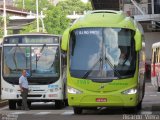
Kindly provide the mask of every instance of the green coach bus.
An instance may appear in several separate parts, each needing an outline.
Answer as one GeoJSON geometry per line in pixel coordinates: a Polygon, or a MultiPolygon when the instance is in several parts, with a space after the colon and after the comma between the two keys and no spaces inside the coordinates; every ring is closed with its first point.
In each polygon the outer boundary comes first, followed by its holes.
{"type": "Polygon", "coordinates": [[[122,11],[100,10],[92,11],[80,18],[69,28],[65,31],[62,38],[62,42],[61,46],[64,51],[67,51],[67,79],[68,99],[69,105],[73,107],[75,114],[81,114],[83,110],[88,107],[99,107],[103,106],[112,107],[121,107],[135,109],[141,109],[142,105],[142,100],[144,96],[145,86],[144,75],[145,71],[144,66],[145,65],[144,52],[142,52],[142,43],[143,33],[142,28],[139,23],[138,23],[130,17],[127,17],[122,11]]]}

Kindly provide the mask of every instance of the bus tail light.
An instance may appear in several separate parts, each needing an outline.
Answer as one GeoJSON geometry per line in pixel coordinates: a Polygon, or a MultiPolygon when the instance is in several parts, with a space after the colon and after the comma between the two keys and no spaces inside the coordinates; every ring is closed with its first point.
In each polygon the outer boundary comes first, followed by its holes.
{"type": "Polygon", "coordinates": [[[68,93],[73,94],[81,94],[83,92],[81,91],[76,89],[68,86],[68,93]]]}
{"type": "Polygon", "coordinates": [[[136,94],[137,92],[137,88],[133,88],[126,90],[121,93],[124,94],[130,94],[128,95],[132,94],[136,94]]]}

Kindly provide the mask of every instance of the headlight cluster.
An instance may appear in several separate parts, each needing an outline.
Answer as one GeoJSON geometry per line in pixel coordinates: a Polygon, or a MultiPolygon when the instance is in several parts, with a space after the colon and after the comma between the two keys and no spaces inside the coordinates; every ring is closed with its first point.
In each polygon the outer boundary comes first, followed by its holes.
{"type": "Polygon", "coordinates": [[[50,91],[48,92],[56,92],[60,89],[58,88],[53,88],[48,90],[50,91]]]}
{"type": "Polygon", "coordinates": [[[121,93],[123,94],[127,94],[131,95],[132,94],[136,94],[137,92],[137,88],[133,88],[126,90],[121,93]]]}
{"type": "Polygon", "coordinates": [[[68,86],[67,90],[68,88],[68,93],[73,94],[81,94],[83,92],[81,91],[76,89],[68,86]]]}
{"type": "Polygon", "coordinates": [[[6,88],[5,87],[4,91],[12,93],[13,91],[14,93],[14,89],[6,88]]]}

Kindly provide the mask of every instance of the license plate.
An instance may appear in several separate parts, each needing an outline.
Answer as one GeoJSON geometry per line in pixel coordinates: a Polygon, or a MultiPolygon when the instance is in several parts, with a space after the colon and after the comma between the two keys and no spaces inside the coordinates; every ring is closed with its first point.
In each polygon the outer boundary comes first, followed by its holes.
{"type": "Polygon", "coordinates": [[[105,98],[96,98],[96,102],[107,102],[107,99],[105,98]]]}

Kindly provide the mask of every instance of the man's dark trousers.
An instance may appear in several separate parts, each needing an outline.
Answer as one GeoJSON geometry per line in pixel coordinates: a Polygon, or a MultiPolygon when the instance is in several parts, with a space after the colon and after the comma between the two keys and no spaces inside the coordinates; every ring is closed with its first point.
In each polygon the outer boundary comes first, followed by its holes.
{"type": "Polygon", "coordinates": [[[28,89],[23,89],[23,92],[21,92],[22,96],[22,109],[28,109],[27,99],[28,93],[28,89]]]}

